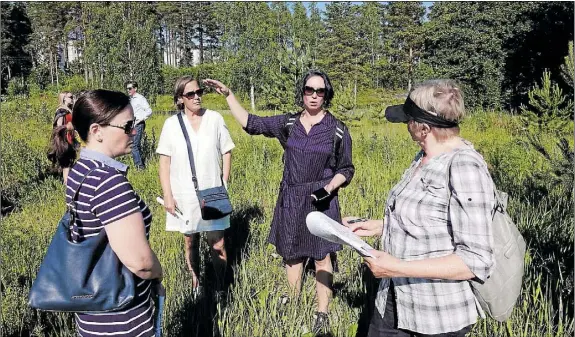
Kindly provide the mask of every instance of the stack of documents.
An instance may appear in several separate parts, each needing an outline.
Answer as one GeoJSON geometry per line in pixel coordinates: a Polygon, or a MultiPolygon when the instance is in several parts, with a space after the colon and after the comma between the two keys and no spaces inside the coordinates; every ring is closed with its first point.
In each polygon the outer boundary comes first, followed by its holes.
{"type": "Polygon", "coordinates": [[[372,247],[365,242],[348,228],[330,218],[321,212],[314,211],[307,215],[306,220],[307,228],[312,234],[334,243],[348,245],[355,249],[361,256],[368,257],[375,257],[368,252],[373,249],[372,247]]]}

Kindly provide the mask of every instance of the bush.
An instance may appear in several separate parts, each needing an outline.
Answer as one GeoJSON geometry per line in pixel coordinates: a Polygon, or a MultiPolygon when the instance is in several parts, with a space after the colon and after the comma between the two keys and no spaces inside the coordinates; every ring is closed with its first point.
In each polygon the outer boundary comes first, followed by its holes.
{"type": "Polygon", "coordinates": [[[73,76],[66,77],[63,82],[63,84],[60,89],[62,89],[59,91],[69,91],[75,93],[79,92],[83,90],[87,90],[91,89],[89,85],[85,82],[84,77],[80,75],[71,75],[73,76]]]}
{"type": "Polygon", "coordinates": [[[12,204],[17,204],[19,197],[26,193],[31,184],[35,183],[43,174],[49,166],[46,156],[41,153],[37,150],[32,149],[29,145],[21,141],[14,139],[10,135],[3,132],[1,136],[2,148],[2,160],[0,164],[0,173],[1,171],[0,183],[1,187],[0,192],[2,199],[12,204]]]}
{"type": "Polygon", "coordinates": [[[7,92],[10,97],[21,96],[27,94],[27,89],[26,84],[23,77],[14,77],[9,81],[7,92]]]}

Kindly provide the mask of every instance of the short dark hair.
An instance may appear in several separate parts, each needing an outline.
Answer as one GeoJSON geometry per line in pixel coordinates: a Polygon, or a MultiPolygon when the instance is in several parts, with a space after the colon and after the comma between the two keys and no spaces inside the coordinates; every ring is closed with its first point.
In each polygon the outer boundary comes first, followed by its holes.
{"type": "Polygon", "coordinates": [[[125,83],[125,87],[126,86],[130,84],[135,88],[138,88],[138,85],[136,81],[130,80],[132,81],[128,81],[125,83]]]}
{"type": "Polygon", "coordinates": [[[330,107],[332,98],[334,97],[334,92],[333,87],[326,73],[320,70],[312,69],[307,72],[302,78],[300,82],[297,84],[295,101],[297,106],[304,107],[303,101],[304,89],[306,83],[309,78],[314,76],[318,76],[322,78],[324,82],[326,90],[326,93],[324,97],[324,101],[322,107],[326,108],[330,107]]]}

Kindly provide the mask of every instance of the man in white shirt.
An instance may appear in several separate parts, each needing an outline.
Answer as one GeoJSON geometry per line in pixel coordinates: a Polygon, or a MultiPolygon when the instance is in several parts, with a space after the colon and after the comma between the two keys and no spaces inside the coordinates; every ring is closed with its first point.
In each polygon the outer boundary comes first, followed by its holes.
{"type": "Polygon", "coordinates": [[[131,103],[134,113],[136,127],[135,128],[137,132],[133,139],[132,152],[135,168],[140,170],[145,168],[140,145],[142,136],[145,130],[145,120],[151,116],[152,110],[145,97],[138,93],[137,92],[138,86],[136,81],[126,82],[126,89],[131,99],[131,103]]]}

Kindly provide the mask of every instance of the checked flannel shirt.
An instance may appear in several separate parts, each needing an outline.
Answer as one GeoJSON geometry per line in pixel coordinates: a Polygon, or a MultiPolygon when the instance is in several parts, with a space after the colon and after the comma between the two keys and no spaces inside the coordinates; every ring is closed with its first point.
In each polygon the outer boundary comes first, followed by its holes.
{"type": "MultiPolygon", "coordinates": [[[[473,149],[471,143],[467,142],[468,148],[454,150],[433,158],[413,175],[423,157],[423,151],[419,152],[396,186],[391,189],[386,205],[384,226],[381,243],[384,251],[402,260],[409,261],[445,256],[453,253],[460,257],[478,279],[484,281],[494,268],[492,226],[492,212],[495,206],[494,186],[483,157],[473,149]],[[448,201],[447,168],[451,157],[455,156],[452,163],[449,182],[452,194],[448,201]]],[[[457,331],[476,322],[477,316],[486,317],[471,289],[469,282],[448,280],[413,278],[392,278],[396,297],[398,328],[425,334],[436,334],[457,331]]],[[[377,293],[376,306],[380,314],[384,315],[390,279],[382,279],[377,293]]]]}

